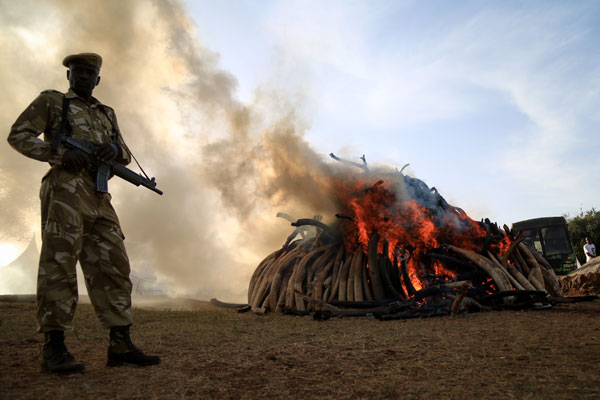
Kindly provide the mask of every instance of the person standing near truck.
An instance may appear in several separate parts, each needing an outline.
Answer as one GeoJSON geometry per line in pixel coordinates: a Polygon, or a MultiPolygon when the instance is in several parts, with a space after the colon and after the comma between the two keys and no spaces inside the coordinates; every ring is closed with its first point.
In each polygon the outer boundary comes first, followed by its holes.
{"type": "Polygon", "coordinates": [[[584,252],[586,256],[586,263],[596,257],[596,250],[595,246],[592,242],[591,238],[588,235],[585,239],[586,242],[583,247],[584,252]]]}

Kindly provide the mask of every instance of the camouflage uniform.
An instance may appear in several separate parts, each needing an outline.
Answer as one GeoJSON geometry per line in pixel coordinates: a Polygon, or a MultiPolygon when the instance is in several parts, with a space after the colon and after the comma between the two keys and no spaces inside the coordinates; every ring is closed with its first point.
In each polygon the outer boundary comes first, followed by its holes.
{"type": "MultiPolygon", "coordinates": [[[[28,157],[50,163],[51,168],[43,178],[40,192],[43,241],[39,265],[37,297],[38,303],[38,332],[70,329],[78,298],[76,274],[76,262],[80,262],[90,298],[96,313],[105,328],[131,325],[131,282],[129,278],[130,267],[123,241],[124,237],[109,194],[96,192],[92,175],[85,169],[75,173],[67,171],[60,163],[65,150],[62,146],[56,154],[51,151],[52,135],[60,129],[63,93],[50,90],[41,93],[19,117],[12,127],[8,139],[11,146],[28,157]],[[37,138],[43,131],[45,140],[37,138]]],[[[65,96],[70,99],[68,114],[69,132],[75,139],[88,139],[94,143],[117,143],[124,147],[113,110],[92,97],[89,104],[70,90],[65,96]]],[[[116,160],[125,165],[131,160],[125,150],[116,160]]]]}

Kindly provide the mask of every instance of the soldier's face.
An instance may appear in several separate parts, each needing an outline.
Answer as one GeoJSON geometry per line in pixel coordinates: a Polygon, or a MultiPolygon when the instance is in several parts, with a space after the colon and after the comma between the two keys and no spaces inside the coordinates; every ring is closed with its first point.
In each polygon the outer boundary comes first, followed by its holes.
{"type": "Polygon", "coordinates": [[[90,97],[95,87],[100,82],[99,72],[96,68],[75,64],[70,66],[70,68],[67,72],[67,77],[69,81],[71,89],[72,89],[80,96],[85,98],[90,97]]]}

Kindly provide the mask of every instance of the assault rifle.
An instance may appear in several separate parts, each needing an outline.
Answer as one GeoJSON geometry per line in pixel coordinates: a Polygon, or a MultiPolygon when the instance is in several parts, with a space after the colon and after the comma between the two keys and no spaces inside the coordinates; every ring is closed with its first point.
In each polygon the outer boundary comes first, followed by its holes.
{"type": "Polygon", "coordinates": [[[137,186],[143,186],[161,195],[164,193],[156,187],[156,182],[154,177],[150,179],[135,172],[116,162],[104,162],[95,157],[94,150],[94,146],[88,139],[78,140],[70,136],[60,135],[60,143],[71,149],[75,149],[79,150],[85,154],[89,162],[94,168],[96,175],[96,191],[104,193],[108,193],[108,180],[115,175],[137,186]]]}

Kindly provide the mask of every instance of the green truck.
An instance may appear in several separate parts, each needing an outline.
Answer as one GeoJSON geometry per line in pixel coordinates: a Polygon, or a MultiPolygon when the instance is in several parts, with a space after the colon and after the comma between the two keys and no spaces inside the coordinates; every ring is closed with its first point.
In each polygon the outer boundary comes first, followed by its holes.
{"type": "Polygon", "coordinates": [[[547,217],[521,221],[513,223],[512,227],[513,235],[517,235],[521,231],[521,236],[526,238],[524,243],[542,255],[550,263],[557,275],[565,275],[578,268],[577,259],[570,238],[565,217],[547,217]]]}

